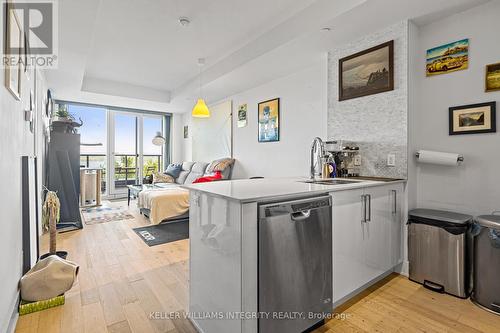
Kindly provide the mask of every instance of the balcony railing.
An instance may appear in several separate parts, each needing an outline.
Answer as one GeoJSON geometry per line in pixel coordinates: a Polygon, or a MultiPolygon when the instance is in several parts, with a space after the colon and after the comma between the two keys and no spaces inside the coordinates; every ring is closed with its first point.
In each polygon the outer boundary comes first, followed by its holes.
{"type": "MultiPolygon", "coordinates": [[[[140,183],[143,182],[138,180],[137,159],[137,155],[116,154],[114,161],[114,183],[116,189],[123,188],[129,185],[140,183]]],[[[105,192],[106,186],[106,173],[107,169],[106,164],[107,160],[105,154],[80,154],[80,165],[84,167],[101,168],[103,169],[102,176],[102,192],[105,192]]],[[[161,155],[143,155],[143,176],[145,177],[150,175],[154,172],[160,170],[161,166],[161,155]]]]}

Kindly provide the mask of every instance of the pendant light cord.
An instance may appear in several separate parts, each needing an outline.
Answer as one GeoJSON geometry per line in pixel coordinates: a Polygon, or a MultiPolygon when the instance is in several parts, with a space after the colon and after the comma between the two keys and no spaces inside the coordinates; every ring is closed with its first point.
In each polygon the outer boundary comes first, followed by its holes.
{"type": "Polygon", "coordinates": [[[203,61],[205,61],[201,58],[198,59],[199,71],[199,88],[200,96],[199,98],[203,99],[202,84],[202,71],[203,61]]]}
{"type": "Polygon", "coordinates": [[[199,86],[200,94],[200,98],[203,99],[202,88],[202,68],[200,63],[199,65],[199,86]]]}

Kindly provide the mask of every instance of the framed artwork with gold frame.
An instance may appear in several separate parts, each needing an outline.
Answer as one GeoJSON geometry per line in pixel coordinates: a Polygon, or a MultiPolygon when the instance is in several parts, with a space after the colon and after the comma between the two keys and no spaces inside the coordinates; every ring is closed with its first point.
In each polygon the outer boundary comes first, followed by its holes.
{"type": "Polygon", "coordinates": [[[485,83],[485,91],[488,92],[496,91],[500,91],[500,61],[499,63],[491,64],[486,66],[485,83]]]}
{"type": "Polygon", "coordinates": [[[492,133],[496,132],[496,102],[489,102],[487,103],[483,103],[468,105],[453,107],[449,108],[449,135],[473,134],[486,133],[492,133]]]}

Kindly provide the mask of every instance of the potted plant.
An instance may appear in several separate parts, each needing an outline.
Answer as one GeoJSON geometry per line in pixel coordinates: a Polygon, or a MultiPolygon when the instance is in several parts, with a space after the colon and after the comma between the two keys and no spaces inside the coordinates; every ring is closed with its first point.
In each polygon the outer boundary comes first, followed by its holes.
{"type": "Polygon", "coordinates": [[[76,122],[73,115],[68,112],[68,106],[65,104],[57,104],[57,110],[53,119],[52,120],[52,130],[56,132],[69,133],[76,133],[76,128],[81,126],[84,124],[80,118],[80,123],[76,122]]]}

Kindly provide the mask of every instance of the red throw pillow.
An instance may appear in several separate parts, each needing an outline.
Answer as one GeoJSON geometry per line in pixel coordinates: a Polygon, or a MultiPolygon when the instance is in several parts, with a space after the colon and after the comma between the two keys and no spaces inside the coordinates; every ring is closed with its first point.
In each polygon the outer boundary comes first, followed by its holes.
{"type": "Polygon", "coordinates": [[[222,176],[221,171],[216,171],[210,176],[204,176],[197,178],[194,182],[193,180],[193,184],[198,183],[210,182],[222,179],[222,176]]]}

